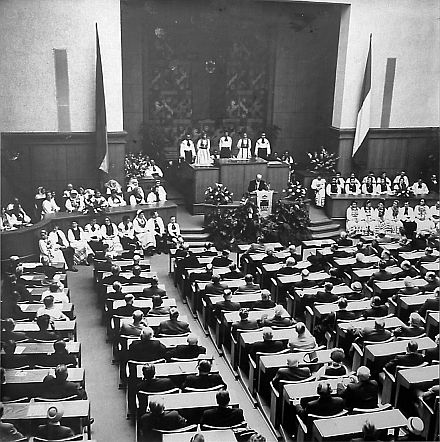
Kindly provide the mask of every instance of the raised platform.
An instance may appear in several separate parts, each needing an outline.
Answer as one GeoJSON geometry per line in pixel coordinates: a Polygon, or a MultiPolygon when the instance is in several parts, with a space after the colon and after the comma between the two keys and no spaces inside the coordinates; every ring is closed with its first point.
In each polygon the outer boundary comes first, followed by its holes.
{"type": "Polygon", "coordinates": [[[177,211],[177,205],[168,201],[143,205],[112,208],[100,215],[85,215],[78,213],[74,213],[60,212],[56,214],[47,215],[44,219],[31,226],[9,231],[1,232],[1,259],[2,261],[13,255],[17,255],[24,259],[30,257],[34,258],[39,256],[38,241],[41,229],[50,231],[56,223],[65,232],[69,228],[72,221],[76,219],[83,228],[93,217],[97,218],[99,223],[104,217],[108,217],[117,224],[121,222],[123,215],[128,215],[133,218],[137,210],[144,210],[148,218],[150,211],[157,210],[166,224],[170,216],[176,215],[177,211]]]}
{"type": "Polygon", "coordinates": [[[330,196],[326,197],[325,211],[328,216],[333,219],[345,219],[346,215],[346,211],[352,201],[357,201],[359,206],[363,206],[368,199],[372,202],[373,206],[377,206],[379,201],[384,201],[386,208],[392,205],[393,201],[397,199],[402,202],[405,201],[409,201],[411,207],[413,207],[419,203],[420,199],[425,199],[427,205],[430,206],[434,205],[439,198],[439,194],[435,193],[431,193],[423,197],[402,198],[398,198],[392,195],[356,195],[358,196],[348,195],[330,196]]]}

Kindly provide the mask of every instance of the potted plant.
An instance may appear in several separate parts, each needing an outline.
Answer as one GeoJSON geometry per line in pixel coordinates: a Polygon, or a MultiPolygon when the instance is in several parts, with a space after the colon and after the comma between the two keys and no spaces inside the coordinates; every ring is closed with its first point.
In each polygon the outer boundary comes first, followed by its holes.
{"type": "Polygon", "coordinates": [[[310,160],[310,165],[309,170],[323,176],[328,176],[335,173],[336,169],[335,169],[338,158],[335,154],[328,151],[325,147],[321,146],[320,151],[311,153],[309,151],[307,154],[310,160]]]}
{"type": "Polygon", "coordinates": [[[125,159],[124,167],[126,179],[128,182],[132,178],[140,179],[144,177],[148,166],[148,160],[146,156],[142,153],[134,153],[130,152],[126,154],[125,159]]]}

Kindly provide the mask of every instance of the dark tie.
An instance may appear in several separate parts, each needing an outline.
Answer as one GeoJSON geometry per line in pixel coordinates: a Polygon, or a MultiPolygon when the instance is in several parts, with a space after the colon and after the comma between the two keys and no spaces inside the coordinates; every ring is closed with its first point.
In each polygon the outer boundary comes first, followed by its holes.
{"type": "Polygon", "coordinates": [[[190,142],[191,141],[187,140],[187,146],[190,146],[190,142]]]}
{"type": "Polygon", "coordinates": [[[63,243],[61,235],[59,231],[57,231],[57,235],[58,239],[57,243],[62,246],[63,246],[63,243]]]}
{"type": "Polygon", "coordinates": [[[127,225],[129,224],[125,225],[125,230],[127,231],[129,229],[129,225],[127,225]]]}
{"type": "Polygon", "coordinates": [[[174,222],[172,225],[172,229],[173,231],[176,230],[176,226],[174,222]]]}
{"type": "Polygon", "coordinates": [[[407,215],[408,215],[408,209],[406,206],[405,209],[404,214],[407,215]]]}
{"type": "Polygon", "coordinates": [[[154,192],[156,197],[156,201],[159,202],[159,193],[157,188],[154,192]]]}
{"type": "Polygon", "coordinates": [[[155,227],[155,231],[159,233],[160,233],[160,228],[158,223],[156,219],[154,221],[155,227]]]}

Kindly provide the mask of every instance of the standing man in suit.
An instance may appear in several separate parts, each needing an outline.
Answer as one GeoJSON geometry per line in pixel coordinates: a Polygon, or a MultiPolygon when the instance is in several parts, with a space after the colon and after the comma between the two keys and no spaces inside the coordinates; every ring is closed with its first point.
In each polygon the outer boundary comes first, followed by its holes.
{"type": "Polygon", "coordinates": [[[230,398],[229,391],[223,390],[216,394],[217,407],[209,410],[204,410],[201,420],[201,425],[209,425],[219,427],[230,427],[244,422],[243,410],[239,408],[229,408],[230,398]]]}
{"type": "Polygon", "coordinates": [[[255,180],[251,180],[248,187],[248,192],[253,192],[257,191],[268,190],[268,186],[266,182],[262,179],[262,175],[261,174],[257,174],[255,180]]]}
{"type": "Polygon", "coordinates": [[[187,134],[185,139],[180,143],[180,157],[184,159],[186,162],[190,164],[194,162],[196,155],[194,143],[191,138],[191,134],[187,134]]]}
{"type": "Polygon", "coordinates": [[[269,141],[266,137],[266,136],[265,132],[262,132],[261,137],[256,140],[255,147],[255,152],[254,156],[257,157],[267,160],[271,154],[271,145],[269,141]]]}

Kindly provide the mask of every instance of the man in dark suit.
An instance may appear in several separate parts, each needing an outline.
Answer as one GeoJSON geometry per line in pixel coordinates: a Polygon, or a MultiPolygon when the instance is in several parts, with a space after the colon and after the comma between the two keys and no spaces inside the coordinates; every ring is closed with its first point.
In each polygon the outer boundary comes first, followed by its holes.
{"type": "Polygon", "coordinates": [[[213,244],[209,242],[208,242],[204,244],[204,249],[200,255],[201,256],[207,257],[212,256],[217,256],[217,252],[216,250],[212,250],[213,244]]]}
{"type": "Polygon", "coordinates": [[[272,247],[268,247],[266,250],[266,256],[262,259],[261,264],[273,264],[277,263],[281,261],[281,259],[276,256],[275,257],[275,252],[273,248],[272,247]]]}
{"type": "Polygon", "coordinates": [[[212,262],[211,262],[214,267],[226,267],[230,265],[233,261],[229,258],[230,252],[229,250],[223,250],[221,254],[221,256],[217,256],[213,258],[212,262]]]}
{"type": "Polygon", "coordinates": [[[251,357],[255,360],[256,354],[257,352],[268,353],[275,353],[283,350],[285,347],[284,342],[280,341],[273,340],[273,330],[269,327],[264,327],[262,333],[263,337],[263,341],[257,342],[251,345],[250,352],[251,357]]]}
{"type": "Polygon", "coordinates": [[[372,287],[374,281],[387,281],[393,279],[394,279],[394,275],[386,270],[387,265],[384,261],[380,261],[378,265],[378,271],[373,273],[368,282],[368,286],[372,287]]]}
{"type": "Polygon", "coordinates": [[[390,339],[392,335],[390,331],[385,329],[385,323],[383,319],[376,319],[375,322],[374,328],[367,327],[357,332],[358,336],[357,340],[361,342],[367,341],[370,342],[382,342],[390,339]]]}
{"type": "Polygon", "coordinates": [[[204,292],[207,295],[214,296],[218,296],[223,295],[224,290],[228,289],[228,285],[220,282],[221,279],[219,275],[214,274],[212,277],[212,283],[210,283],[206,284],[204,292]]]}
{"type": "Polygon", "coordinates": [[[433,248],[429,246],[425,248],[425,255],[419,259],[417,263],[417,267],[421,268],[419,267],[424,263],[428,263],[437,261],[438,257],[433,254],[433,248]]]}
{"type": "Polygon", "coordinates": [[[18,332],[14,331],[15,327],[15,322],[12,318],[8,318],[3,321],[2,322],[2,327],[1,338],[2,342],[10,340],[15,342],[20,341],[24,341],[28,339],[28,338],[25,333],[21,332],[18,332]]]}
{"type": "Polygon", "coordinates": [[[408,296],[414,295],[420,293],[420,289],[414,285],[413,278],[409,276],[406,276],[404,280],[404,288],[399,290],[396,297],[397,299],[399,295],[408,296]]]}
{"type": "Polygon", "coordinates": [[[282,267],[277,271],[277,275],[290,275],[299,273],[300,271],[299,269],[295,268],[296,263],[295,258],[291,257],[288,257],[285,262],[285,266],[282,267]]]}
{"type": "Polygon", "coordinates": [[[112,285],[113,290],[114,291],[107,294],[107,300],[122,300],[125,298],[125,294],[122,289],[122,285],[119,281],[115,281],[112,285]]]}
{"type": "Polygon", "coordinates": [[[380,297],[376,296],[375,296],[371,299],[370,306],[372,306],[368,309],[364,310],[363,314],[364,318],[374,318],[383,317],[387,315],[388,313],[388,309],[387,305],[383,304],[380,297]]]}
{"type": "Polygon", "coordinates": [[[259,325],[257,320],[249,320],[249,312],[247,308],[240,308],[239,313],[240,320],[233,323],[232,322],[231,330],[234,335],[236,335],[236,331],[239,330],[255,330],[259,328],[259,325]]]}
{"type": "Polygon", "coordinates": [[[55,267],[50,265],[50,261],[48,257],[46,256],[42,256],[41,259],[41,265],[35,267],[34,272],[43,274],[50,280],[52,280],[54,276],[58,271],[59,273],[59,269],[55,267]]]}
{"type": "Polygon", "coordinates": [[[69,353],[66,347],[66,341],[58,340],[53,345],[54,349],[54,353],[43,357],[38,361],[38,365],[41,365],[47,367],[55,367],[61,364],[72,367],[77,367],[77,361],[75,355],[69,353]]]}
{"type": "Polygon", "coordinates": [[[266,309],[275,307],[275,302],[271,300],[271,294],[268,289],[264,289],[262,290],[261,291],[261,300],[255,302],[252,306],[253,310],[257,309],[261,310],[262,309],[266,309]]]}
{"type": "Polygon", "coordinates": [[[178,320],[179,314],[178,310],[174,307],[170,309],[169,320],[162,321],[157,329],[156,334],[159,335],[175,335],[182,334],[190,332],[190,328],[188,323],[183,321],[178,320]]]}
{"type": "Polygon", "coordinates": [[[1,365],[4,369],[15,369],[29,365],[29,360],[28,356],[20,354],[15,354],[16,346],[16,341],[5,341],[3,344],[4,354],[0,355],[1,365]]]}
{"type": "Polygon", "coordinates": [[[4,295],[5,298],[9,296],[14,292],[17,292],[19,295],[19,302],[32,302],[32,297],[29,291],[24,283],[18,281],[16,274],[11,274],[8,278],[5,288],[6,289],[4,295]]]}
{"type": "Polygon", "coordinates": [[[200,360],[198,367],[199,375],[188,375],[185,380],[182,386],[182,391],[188,388],[205,389],[210,388],[221,385],[225,387],[227,386],[220,375],[215,373],[211,373],[212,366],[211,361],[207,360],[200,360]]]}
{"type": "Polygon", "coordinates": [[[191,272],[189,280],[191,283],[195,281],[211,281],[213,274],[213,265],[210,263],[207,263],[203,272],[191,272]]]}
{"type": "Polygon", "coordinates": [[[43,341],[56,341],[60,339],[60,336],[54,331],[49,331],[49,326],[54,330],[54,325],[51,321],[50,315],[42,315],[37,317],[36,321],[39,331],[32,334],[32,339],[43,341]]]}
{"type": "Polygon", "coordinates": [[[426,314],[428,310],[439,311],[439,306],[440,288],[436,288],[434,292],[434,298],[425,300],[424,304],[422,305],[418,311],[418,312],[422,318],[425,318],[426,314]]]}
{"type": "Polygon", "coordinates": [[[248,192],[253,192],[257,191],[268,190],[268,187],[266,182],[262,179],[262,175],[261,174],[257,174],[255,179],[250,181],[248,188],[248,192]]]}
{"type": "Polygon", "coordinates": [[[240,303],[234,302],[232,300],[232,291],[229,289],[225,289],[223,292],[223,296],[224,300],[216,302],[215,306],[214,307],[214,312],[217,317],[220,318],[222,309],[224,311],[236,311],[240,310],[240,303]]]}
{"type": "Polygon", "coordinates": [[[301,270],[301,281],[294,283],[293,286],[299,288],[309,288],[313,287],[317,285],[317,282],[313,281],[309,279],[310,272],[306,269],[301,270]]]}
{"type": "Polygon", "coordinates": [[[376,408],[378,405],[378,383],[374,380],[370,379],[371,374],[369,368],[362,366],[357,369],[357,382],[349,383],[346,387],[341,383],[338,384],[338,394],[345,400],[345,407],[349,409],[358,408],[376,408]]]}
{"type": "Polygon", "coordinates": [[[113,274],[102,279],[101,283],[105,285],[112,285],[115,281],[119,281],[121,284],[125,284],[129,282],[125,277],[120,276],[120,274],[121,270],[119,266],[115,265],[114,264],[111,268],[111,273],[113,274]]]}
{"type": "Polygon", "coordinates": [[[61,440],[69,438],[74,436],[74,433],[71,428],[64,426],[60,425],[60,421],[63,416],[64,412],[61,404],[57,404],[56,406],[50,406],[47,412],[47,423],[43,425],[38,426],[36,433],[36,436],[42,438],[50,440],[61,440]]]}
{"type": "Polygon", "coordinates": [[[333,288],[333,284],[327,281],[324,285],[324,291],[320,290],[313,296],[313,301],[321,303],[330,303],[334,302],[338,300],[338,295],[332,293],[333,288]]]}
{"type": "Polygon", "coordinates": [[[397,328],[394,331],[394,336],[399,337],[413,338],[418,337],[425,333],[425,329],[423,326],[423,320],[421,316],[416,312],[411,312],[409,319],[409,325],[405,325],[397,328]]]}
{"type": "Polygon", "coordinates": [[[170,306],[164,306],[163,303],[163,299],[159,296],[155,295],[152,299],[152,306],[151,310],[149,310],[148,314],[151,315],[157,315],[155,316],[165,315],[169,314],[170,310],[170,306]]]}
{"type": "Polygon", "coordinates": [[[401,271],[397,274],[395,276],[396,279],[400,279],[408,277],[415,278],[419,273],[416,268],[411,265],[410,261],[404,260],[400,265],[401,271]]]}
{"type": "Polygon", "coordinates": [[[254,292],[260,290],[260,285],[254,283],[253,275],[249,274],[248,273],[245,277],[245,285],[239,286],[237,292],[243,293],[250,292],[254,292]]]}
{"type": "Polygon", "coordinates": [[[144,318],[144,313],[140,310],[135,310],[132,315],[133,322],[123,321],[120,328],[119,334],[122,336],[140,336],[141,332],[144,327],[148,326],[147,322],[144,318]]]}
{"type": "Polygon", "coordinates": [[[132,360],[148,362],[164,358],[166,351],[166,347],[158,340],[153,339],[154,330],[149,327],[147,327],[142,330],[139,341],[135,341],[131,343],[128,352],[128,359],[132,360]]]}
{"type": "Polygon", "coordinates": [[[219,427],[230,427],[244,422],[244,417],[242,409],[238,408],[229,408],[230,399],[229,392],[225,390],[217,392],[216,399],[218,406],[212,409],[204,411],[201,420],[201,425],[209,425],[219,427]]]}
{"type": "Polygon", "coordinates": [[[332,391],[330,384],[327,382],[322,382],[318,384],[317,389],[318,399],[310,401],[306,404],[304,400],[301,405],[297,406],[297,413],[304,418],[307,418],[311,414],[322,416],[329,416],[337,414],[343,411],[344,407],[344,402],[342,398],[338,397],[331,397],[332,391]]]}
{"type": "Polygon", "coordinates": [[[272,382],[275,388],[279,390],[279,381],[298,381],[303,380],[311,376],[311,373],[309,367],[299,367],[299,357],[294,354],[289,354],[287,357],[287,367],[283,367],[279,368],[272,382]]]}
{"type": "MultiPolygon", "coordinates": [[[[174,389],[176,386],[172,380],[168,377],[162,377],[158,378],[154,375],[156,374],[154,364],[146,363],[142,368],[143,379],[137,384],[136,389],[137,393],[141,391],[152,393],[160,393],[174,389]]],[[[146,410],[147,406],[147,398],[143,395],[138,395],[139,403],[139,413],[143,414],[146,410]]]]}
{"type": "Polygon", "coordinates": [[[19,432],[18,431],[13,424],[4,422],[3,423],[1,419],[4,413],[4,407],[3,403],[0,402],[0,439],[1,441],[10,442],[18,440],[21,440],[24,436],[19,432]]]}
{"type": "Polygon", "coordinates": [[[333,254],[329,255],[329,260],[333,259],[334,258],[346,258],[351,256],[351,253],[348,252],[343,250],[339,250],[339,246],[340,247],[337,243],[331,245],[330,249],[332,253],[333,254]]]}
{"type": "Polygon", "coordinates": [[[185,427],[187,423],[186,419],[181,416],[176,410],[166,410],[162,398],[149,401],[149,411],[142,416],[140,420],[140,426],[144,437],[148,440],[151,430],[155,429],[166,430],[176,430],[185,427]]]}
{"type": "Polygon", "coordinates": [[[340,236],[336,241],[336,243],[341,247],[349,247],[353,245],[353,241],[347,237],[347,232],[343,231],[340,232],[340,236]]]}
{"type": "Polygon", "coordinates": [[[187,338],[187,344],[180,344],[176,346],[168,351],[166,356],[168,361],[172,358],[185,359],[192,359],[196,358],[201,354],[206,354],[206,348],[202,346],[198,345],[198,338],[196,334],[190,333],[187,338]]]}
{"type": "Polygon", "coordinates": [[[226,280],[227,279],[240,279],[244,277],[244,275],[241,271],[237,269],[237,265],[234,263],[233,263],[229,265],[229,272],[225,273],[221,275],[222,279],[226,280]]]}
{"type": "Polygon", "coordinates": [[[142,298],[151,298],[155,296],[165,297],[166,296],[166,292],[165,290],[158,287],[159,282],[157,277],[153,277],[151,281],[151,283],[150,287],[145,287],[142,292],[142,298]]]}
{"type": "Polygon", "coordinates": [[[396,355],[394,359],[389,362],[385,365],[386,370],[391,374],[395,374],[397,366],[402,366],[411,367],[421,365],[424,361],[424,356],[418,350],[418,345],[417,341],[412,340],[408,342],[406,352],[404,355],[396,355]]]}
{"type": "Polygon", "coordinates": [[[425,286],[421,287],[422,292],[434,292],[439,286],[439,279],[435,274],[434,272],[428,271],[425,276],[425,281],[426,279],[427,283],[425,286]]]}
{"type": "Polygon", "coordinates": [[[133,276],[129,279],[129,283],[132,284],[145,284],[151,282],[151,278],[146,278],[142,276],[141,275],[142,270],[140,266],[136,266],[132,268],[133,276]]]}
{"type": "Polygon", "coordinates": [[[41,396],[47,399],[59,399],[74,396],[79,400],[87,399],[86,392],[76,384],[67,380],[68,376],[68,370],[65,364],[60,364],[55,369],[55,377],[50,374],[46,375],[43,381],[41,396]]]}
{"type": "Polygon", "coordinates": [[[201,264],[196,256],[192,251],[188,250],[187,255],[187,256],[182,259],[178,261],[178,269],[182,270],[182,271],[186,268],[199,268],[204,266],[201,264]]]}
{"type": "Polygon", "coordinates": [[[126,317],[132,316],[134,312],[138,309],[133,305],[135,297],[131,294],[127,293],[124,298],[126,305],[119,307],[111,313],[115,316],[128,316],[126,317]]]}

